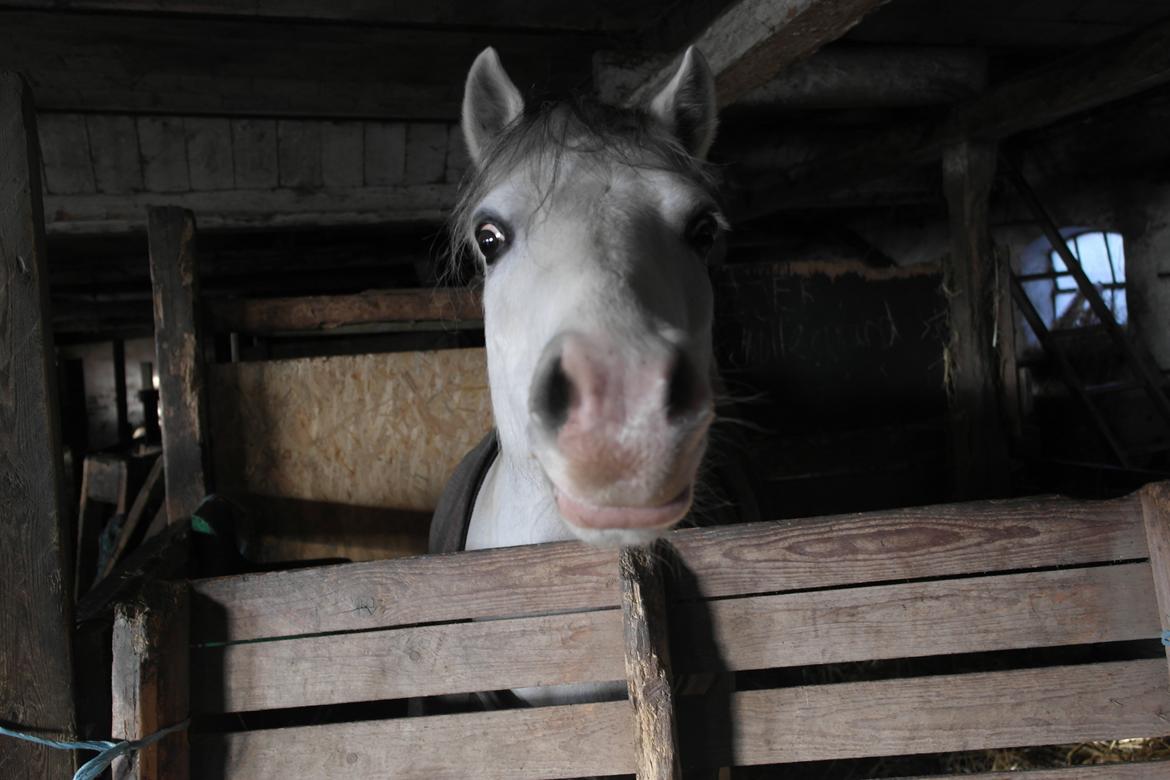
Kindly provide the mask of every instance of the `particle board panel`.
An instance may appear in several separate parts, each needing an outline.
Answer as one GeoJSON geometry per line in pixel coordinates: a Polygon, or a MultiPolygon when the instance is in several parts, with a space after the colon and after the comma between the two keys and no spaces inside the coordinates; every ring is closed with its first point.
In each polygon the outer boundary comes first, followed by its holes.
{"type": "Polygon", "coordinates": [[[219,490],[375,507],[425,511],[433,509],[444,485],[459,461],[492,427],[484,350],[470,349],[335,357],[218,365],[211,370],[214,459],[219,490]]]}

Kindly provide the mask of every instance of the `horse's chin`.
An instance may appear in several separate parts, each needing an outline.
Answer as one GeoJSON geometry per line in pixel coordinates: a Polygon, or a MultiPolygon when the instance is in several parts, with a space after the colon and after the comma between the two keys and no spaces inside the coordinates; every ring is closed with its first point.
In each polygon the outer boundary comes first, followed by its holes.
{"type": "Polygon", "coordinates": [[[600,506],[575,497],[554,486],[555,499],[558,511],[572,532],[582,540],[598,546],[616,546],[649,543],[663,534],[683,519],[690,510],[693,499],[693,485],[689,485],[678,495],[667,503],[651,506],[600,506]]]}

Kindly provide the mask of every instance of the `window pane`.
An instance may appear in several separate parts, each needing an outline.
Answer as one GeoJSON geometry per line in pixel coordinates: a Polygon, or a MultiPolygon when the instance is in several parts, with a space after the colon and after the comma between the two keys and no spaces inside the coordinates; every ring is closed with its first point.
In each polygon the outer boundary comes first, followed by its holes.
{"type": "Polygon", "coordinates": [[[1123,282],[1125,278],[1124,246],[1122,236],[1117,233],[1109,233],[1107,236],[1109,250],[1112,258],[1114,271],[1117,282],[1123,282]]]}
{"type": "Polygon", "coordinates": [[[1116,321],[1120,324],[1125,324],[1127,321],[1127,304],[1126,291],[1123,289],[1116,289],[1111,291],[1113,297],[1111,303],[1110,307],[1114,314],[1116,321]]]}
{"type": "Polygon", "coordinates": [[[1095,232],[1080,235],[1076,240],[1079,250],[1077,254],[1085,273],[1094,284],[1113,283],[1113,272],[1110,264],[1103,233],[1095,232]]]}
{"type": "Polygon", "coordinates": [[[1055,278],[1055,286],[1057,290],[1068,291],[1075,291],[1077,287],[1075,280],[1069,273],[1055,278]]]}
{"type": "Polygon", "coordinates": [[[1068,311],[1075,297],[1075,293],[1069,292],[1059,292],[1055,295],[1054,304],[1055,302],[1054,322],[1064,316],[1068,311]]]}

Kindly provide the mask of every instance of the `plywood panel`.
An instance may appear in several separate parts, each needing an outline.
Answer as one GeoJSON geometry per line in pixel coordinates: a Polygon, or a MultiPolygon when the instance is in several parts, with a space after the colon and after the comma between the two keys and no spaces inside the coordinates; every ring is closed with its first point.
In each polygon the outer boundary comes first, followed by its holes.
{"type": "Polygon", "coordinates": [[[214,458],[218,489],[330,502],[421,511],[433,509],[444,484],[461,458],[491,429],[491,419],[484,350],[471,349],[336,357],[219,365],[211,369],[214,458]]]}

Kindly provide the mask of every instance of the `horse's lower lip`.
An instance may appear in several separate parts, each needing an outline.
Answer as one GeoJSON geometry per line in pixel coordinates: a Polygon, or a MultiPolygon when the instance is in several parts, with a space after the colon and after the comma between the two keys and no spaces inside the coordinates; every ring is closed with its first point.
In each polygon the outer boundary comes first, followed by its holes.
{"type": "Polygon", "coordinates": [[[615,529],[648,529],[665,528],[677,522],[689,511],[692,499],[692,489],[689,485],[679,496],[665,504],[652,507],[597,506],[575,498],[558,489],[555,492],[557,507],[568,522],[579,527],[598,530],[615,529]]]}

